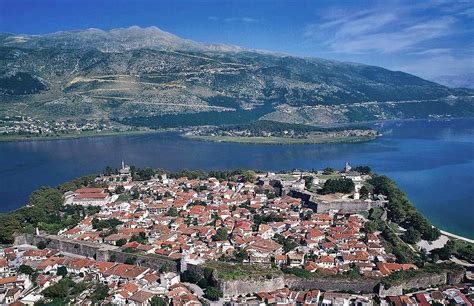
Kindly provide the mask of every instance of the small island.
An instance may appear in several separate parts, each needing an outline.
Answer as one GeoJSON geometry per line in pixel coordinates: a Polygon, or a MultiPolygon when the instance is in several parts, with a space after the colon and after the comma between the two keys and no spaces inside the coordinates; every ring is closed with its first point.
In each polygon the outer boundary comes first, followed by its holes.
{"type": "Polygon", "coordinates": [[[321,143],[360,142],[372,140],[381,135],[377,131],[364,127],[319,127],[300,124],[294,124],[263,120],[259,120],[252,123],[219,127],[203,127],[193,128],[182,135],[187,138],[198,140],[220,142],[252,143],[259,144],[317,144],[321,143]]]}
{"type": "Polygon", "coordinates": [[[347,162],[343,169],[299,170],[276,172],[247,170],[215,171],[184,170],[177,172],[128,166],[123,163],[120,168],[107,167],[102,174],[82,177],[53,188],[43,187],[32,193],[27,206],[0,216],[0,243],[9,245],[0,249],[0,283],[6,291],[3,300],[31,305],[208,305],[214,301],[227,305],[298,304],[313,305],[401,305],[428,305],[428,300],[440,305],[466,301],[472,293],[465,267],[474,262],[474,249],[468,239],[452,239],[444,235],[419,212],[390,178],[374,173],[369,166],[352,167],[347,162]]]}

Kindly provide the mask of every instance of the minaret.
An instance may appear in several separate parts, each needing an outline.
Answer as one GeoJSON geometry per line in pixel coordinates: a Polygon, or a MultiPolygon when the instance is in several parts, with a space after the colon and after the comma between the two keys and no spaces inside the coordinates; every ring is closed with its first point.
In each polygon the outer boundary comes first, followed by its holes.
{"type": "Polygon", "coordinates": [[[121,164],[122,166],[122,170],[124,170],[125,169],[125,165],[123,160],[121,164]]]}
{"type": "Polygon", "coordinates": [[[350,163],[346,162],[345,167],[345,169],[344,169],[346,173],[350,171],[352,168],[349,164],[350,163]]]}

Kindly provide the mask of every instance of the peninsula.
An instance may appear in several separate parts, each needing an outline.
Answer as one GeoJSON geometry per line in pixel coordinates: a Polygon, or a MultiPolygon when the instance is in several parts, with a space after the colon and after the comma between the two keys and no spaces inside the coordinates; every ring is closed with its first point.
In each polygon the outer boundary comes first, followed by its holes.
{"type": "Polygon", "coordinates": [[[8,303],[64,304],[103,303],[138,305],[202,305],[217,301],[231,305],[298,303],[302,301],[309,305],[358,303],[373,305],[380,302],[406,301],[410,303],[468,301],[471,291],[465,281],[470,277],[462,266],[451,262],[452,257],[459,263],[474,262],[473,245],[464,241],[447,239],[422,216],[388,177],[373,173],[368,166],[351,167],[348,163],[340,170],[328,168],[318,171],[296,170],[278,173],[245,170],[223,171],[183,171],[174,173],[146,168],[129,167],[123,163],[119,170],[108,166],[102,174],[80,178],[53,188],[43,187],[32,194],[27,206],[0,217],[0,242],[13,245],[0,250],[0,281],[8,303]],[[428,252],[418,247],[417,242],[435,242],[441,246],[428,252]]]}
{"type": "Polygon", "coordinates": [[[346,142],[359,142],[372,140],[381,135],[373,129],[362,127],[318,127],[299,124],[294,124],[263,120],[259,120],[253,123],[238,125],[234,125],[222,127],[203,127],[195,128],[184,133],[184,137],[192,139],[208,141],[223,142],[253,143],[274,144],[300,144],[323,143],[346,142]]]}

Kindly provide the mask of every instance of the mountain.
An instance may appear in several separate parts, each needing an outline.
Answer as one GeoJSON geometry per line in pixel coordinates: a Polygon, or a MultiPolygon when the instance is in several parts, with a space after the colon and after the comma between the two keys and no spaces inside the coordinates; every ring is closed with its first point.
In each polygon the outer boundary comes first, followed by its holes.
{"type": "Polygon", "coordinates": [[[465,73],[467,74],[457,75],[446,75],[437,77],[433,79],[433,81],[451,88],[465,88],[474,89],[474,73],[465,73]]]}
{"type": "Polygon", "coordinates": [[[136,126],[163,127],[247,122],[261,118],[293,123],[326,124],[389,119],[455,116],[470,116],[474,115],[473,91],[466,89],[452,89],[400,71],[392,71],[378,67],[313,58],[302,58],[243,49],[235,46],[203,44],[181,38],[153,27],[147,28],[132,27],[107,31],[93,29],[36,36],[2,33],[0,37],[0,115],[22,115],[51,120],[96,120],[105,119],[136,126]]]}

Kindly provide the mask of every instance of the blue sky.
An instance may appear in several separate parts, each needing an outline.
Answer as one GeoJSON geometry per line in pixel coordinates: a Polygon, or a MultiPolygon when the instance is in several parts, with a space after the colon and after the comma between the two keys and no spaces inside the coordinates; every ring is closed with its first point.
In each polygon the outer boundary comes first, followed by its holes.
{"type": "Polygon", "coordinates": [[[27,34],[41,34],[64,30],[83,29],[93,27],[105,30],[136,25],[144,27],[155,26],[182,37],[203,42],[233,44],[249,48],[270,50],[301,56],[307,56],[365,63],[408,72],[427,78],[443,75],[456,75],[474,72],[474,1],[439,0],[435,1],[359,1],[235,0],[194,0],[143,1],[103,0],[0,0],[0,31],[27,34]]]}

